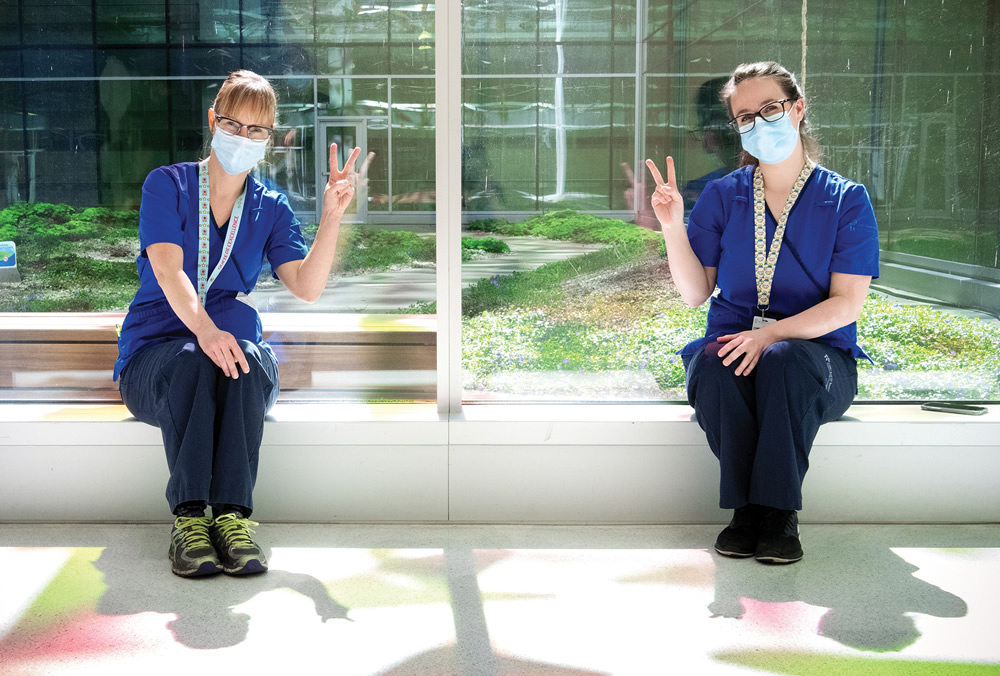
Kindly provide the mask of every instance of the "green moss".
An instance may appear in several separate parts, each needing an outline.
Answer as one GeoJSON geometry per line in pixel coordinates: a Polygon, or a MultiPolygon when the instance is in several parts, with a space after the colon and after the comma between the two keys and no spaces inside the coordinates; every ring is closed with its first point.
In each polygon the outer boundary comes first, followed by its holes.
{"type": "Polygon", "coordinates": [[[462,237],[461,242],[463,250],[475,250],[497,254],[505,254],[511,251],[508,245],[501,240],[490,237],[478,238],[466,237],[462,237]]]}
{"type": "Polygon", "coordinates": [[[362,227],[353,227],[343,229],[338,248],[343,252],[338,265],[339,272],[353,274],[383,271],[397,267],[406,267],[418,262],[433,263],[436,257],[436,245],[434,237],[424,237],[412,232],[404,231],[392,231],[362,227]]]}
{"type": "Polygon", "coordinates": [[[469,231],[489,232],[507,236],[523,236],[528,235],[581,243],[626,244],[646,243],[655,244],[662,240],[661,236],[657,233],[617,219],[604,218],[572,210],[560,210],[539,215],[522,222],[517,223],[495,218],[470,222],[467,227],[469,231]]]}

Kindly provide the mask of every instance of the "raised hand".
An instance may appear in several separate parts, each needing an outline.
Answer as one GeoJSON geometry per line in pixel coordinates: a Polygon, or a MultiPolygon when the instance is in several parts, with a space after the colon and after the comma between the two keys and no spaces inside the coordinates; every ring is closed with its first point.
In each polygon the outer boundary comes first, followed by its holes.
{"type": "Polygon", "coordinates": [[[676,227],[683,227],[684,206],[682,197],[677,187],[673,158],[669,156],[666,158],[667,176],[666,183],[652,160],[647,159],[646,164],[655,180],[656,186],[651,199],[653,210],[661,226],[665,230],[676,227]]]}
{"type": "Polygon", "coordinates": [[[333,143],[330,148],[330,177],[324,191],[324,200],[323,211],[335,217],[338,222],[345,212],[354,196],[354,182],[356,175],[354,165],[360,153],[360,148],[355,147],[342,169],[340,168],[337,153],[337,144],[333,143]]]}

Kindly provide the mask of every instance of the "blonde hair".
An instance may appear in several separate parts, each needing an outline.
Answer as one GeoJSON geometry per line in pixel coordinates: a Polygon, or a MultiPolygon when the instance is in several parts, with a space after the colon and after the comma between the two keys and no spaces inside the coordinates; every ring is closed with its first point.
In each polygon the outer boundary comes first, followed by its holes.
{"type": "Polygon", "coordinates": [[[230,74],[221,87],[213,103],[212,107],[217,114],[227,117],[236,111],[247,109],[258,115],[261,120],[270,118],[273,124],[277,122],[277,96],[270,83],[263,77],[249,70],[239,70],[230,74]]]}
{"type": "MultiPolygon", "coordinates": [[[[786,98],[805,99],[803,90],[792,73],[778,63],[771,61],[760,62],[740,64],[734,71],[720,92],[720,97],[727,109],[730,118],[733,117],[730,101],[737,85],[747,80],[758,78],[771,78],[778,84],[786,98]]],[[[799,134],[806,156],[818,164],[822,159],[823,151],[809,124],[807,110],[805,110],[799,128],[799,134]]],[[[740,155],[740,166],[758,165],[760,161],[743,149],[740,155]]]]}

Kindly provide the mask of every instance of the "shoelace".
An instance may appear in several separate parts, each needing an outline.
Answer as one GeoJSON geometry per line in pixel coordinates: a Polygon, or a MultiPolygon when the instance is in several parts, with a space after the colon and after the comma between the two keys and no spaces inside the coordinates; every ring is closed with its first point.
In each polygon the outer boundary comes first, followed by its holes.
{"type": "Polygon", "coordinates": [[[256,532],[249,526],[258,526],[259,523],[247,519],[241,518],[232,512],[218,517],[215,521],[215,525],[226,540],[228,545],[237,547],[244,546],[254,547],[255,545],[249,534],[256,532]]]}
{"type": "Polygon", "coordinates": [[[209,525],[211,521],[208,517],[177,517],[175,524],[181,534],[181,542],[188,548],[210,547],[212,546],[209,534],[209,525]]]}

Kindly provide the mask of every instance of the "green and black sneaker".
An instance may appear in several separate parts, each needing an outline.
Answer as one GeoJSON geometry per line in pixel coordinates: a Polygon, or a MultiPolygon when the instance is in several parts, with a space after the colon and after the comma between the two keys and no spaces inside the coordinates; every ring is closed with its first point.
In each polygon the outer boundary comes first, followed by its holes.
{"type": "Polygon", "coordinates": [[[213,520],[208,517],[195,517],[177,516],[171,534],[171,544],[168,556],[171,561],[171,569],[174,574],[185,577],[205,576],[220,573],[223,569],[208,532],[213,520]]]}
{"type": "Polygon", "coordinates": [[[267,572],[267,561],[261,549],[249,535],[254,532],[250,527],[259,525],[258,523],[242,517],[235,513],[225,513],[215,518],[210,529],[211,541],[217,551],[225,573],[233,575],[246,575],[267,572]]]}

